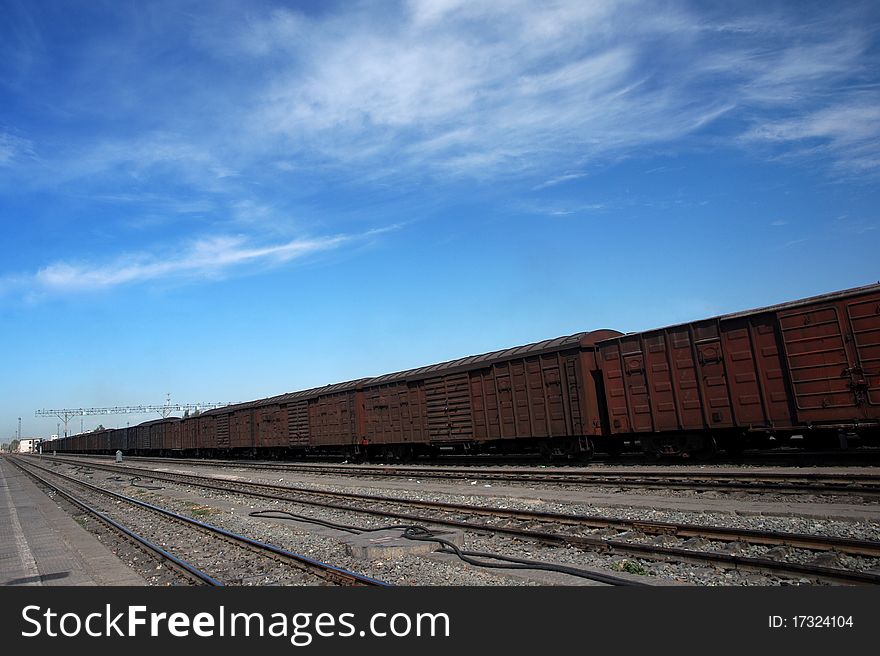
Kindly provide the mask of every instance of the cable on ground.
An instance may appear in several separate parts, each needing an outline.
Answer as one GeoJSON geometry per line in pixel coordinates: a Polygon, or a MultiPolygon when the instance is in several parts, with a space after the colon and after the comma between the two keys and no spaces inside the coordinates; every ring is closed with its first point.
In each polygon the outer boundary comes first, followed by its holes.
{"type": "Polygon", "coordinates": [[[501,569],[526,569],[556,572],[612,585],[641,586],[646,584],[637,581],[568,566],[483,552],[465,551],[453,543],[435,535],[431,530],[425,527],[412,525],[397,525],[375,528],[356,527],[323,520],[282,510],[260,510],[250,512],[249,516],[261,518],[289,520],[315,524],[355,534],[359,534],[387,530],[402,530],[401,538],[417,541],[431,541],[439,544],[444,548],[437,550],[441,553],[452,553],[467,564],[479,567],[501,569]],[[477,559],[488,559],[501,562],[492,562],[477,559]]]}

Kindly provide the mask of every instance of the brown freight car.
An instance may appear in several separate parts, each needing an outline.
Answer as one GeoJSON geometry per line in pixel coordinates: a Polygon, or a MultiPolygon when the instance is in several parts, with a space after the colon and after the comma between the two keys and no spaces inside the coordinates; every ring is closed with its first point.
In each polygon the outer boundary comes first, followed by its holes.
{"type": "Polygon", "coordinates": [[[612,435],[621,440],[636,436],[644,449],[661,454],[711,454],[718,445],[735,452],[751,444],[764,444],[770,439],[785,441],[798,434],[815,441],[830,437],[844,446],[855,437],[876,437],[880,420],[880,285],[872,285],[773,306],[619,337],[598,343],[598,362],[601,370],[612,435]]]}
{"type": "Polygon", "coordinates": [[[167,435],[170,451],[174,454],[179,454],[182,449],[182,438],[183,422],[179,419],[177,419],[170,424],[167,435]]]}
{"type": "Polygon", "coordinates": [[[603,436],[602,414],[596,390],[595,342],[621,333],[607,329],[554,339],[369,379],[360,386],[361,401],[357,404],[362,446],[386,457],[407,456],[421,452],[472,452],[488,450],[518,451],[535,450],[573,455],[591,453],[594,441],[603,436]]]}
{"type": "Polygon", "coordinates": [[[118,450],[125,450],[127,447],[125,440],[127,433],[127,428],[118,428],[111,431],[109,446],[111,454],[118,450]]]}
{"type": "Polygon", "coordinates": [[[126,429],[126,435],[125,442],[127,447],[122,450],[143,455],[163,452],[170,447],[171,431],[170,426],[180,419],[172,417],[171,418],[151,420],[126,429]]]}
{"type": "Polygon", "coordinates": [[[184,451],[194,452],[197,447],[198,441],[198,417],[189,417],[181,420],[180,436],[181,442],[181,449],[184,451]]]}
{"type": "Polygon", "coordinates": [[[363,434],[363,417],[360,411],[362,406],[362,379],[330,385],[302,394],[307,400],[309,448],[320,450],[346,450],[360,442],[363,434]]]}
{"type": "MultiPolygon", "coordinates": [[[[359,444],[358,419],[356,408],[359,397],[358,386],[363,381],[357,380],[209,410],[198,417],[201,427],[198,440],[192,445],[185,443],[184,450],[201,453],[224,453],[265,457],[283,457],[312,450],[325,451],[349,451],[359,444]]],[[[191,418],[184,420],[184,425],[195,420],[191,418]]]]}
{"type": "Polygon", "coordinates": [[[274,450],[288,447],[288,442],[286,414],[277,399],[268,399],[254,409],[254,443],[256,448],[274,450]]]}
{"type": "MultiPolygon", "coordinates": [[[[605,434],[595,358],[595,342],[621,333],[602,329],[372,378],[355,380],[207,411],[197,419],[212,422],[210,430],[202,430],[194,444],[183,438],[183,451],[279,457],[305,452],[331,452],[404,458],[418,453],[541,450],[552,453],[588,455],[605,434]]],[[[196,420],[189,418],[182,421],[184,437],[196,420]]]]}
{"type": "Polygon", "coordinates": [[[830,438],[845,446],[856,438],[880,438],[880,284],[624,336],[614,331],[594,331],[377,377],[351,381],[212,410],[193,417],[153,421],[105,435],[79,435],[59,441],[60,450],[95,451],[118,447],[137,453],[231,454],[282,457],[310,451],[402,457],[420,453],[535,450],[568,455],[588,455],[594,447],[614,452],[624,443],[640,442],[644,449],[663,454],[707,454],[719,446],[735,452],[748,445],[787,440],[800,434],[807,440],[830,438]]]}

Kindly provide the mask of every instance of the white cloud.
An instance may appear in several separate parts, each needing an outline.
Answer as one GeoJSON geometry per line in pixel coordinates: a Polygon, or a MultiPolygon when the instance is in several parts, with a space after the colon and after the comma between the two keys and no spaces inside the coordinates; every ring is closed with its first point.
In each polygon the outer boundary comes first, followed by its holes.
{"type": "Polygon", "coordinates": [[[535,191],[555,186],[569,181],[582,178],[588,175],[586,172],[577,172],[573,173],[568,173],[549,179],[544,182],[533,187],[532,190],[535,191]]]}
{"type": "Polygon", "coordinates": [[[265,245],[254,244],[244,236],[215,236],[196,240],[184,249],[170,255],[158,255],[150,253],[137,253],[127,254],[105,263],[84,263],[56,262],[39,269],[36,273],[5,276],[0,281],[0,292],[8,293],[17,291],[29,295],[50,293],[95,291],[131,284],[170,279],[209,279],[221,277],[232,270],[247,266],[279,266],[316,253],[332,250],[356,241],[367,239],[398,227],[390,226],[357,235],[337,235],[324,237],[295,239],[287,242],[265,245]]]}
{"type": "Polygon", "coordinates": [[[0,166],[6,166],[10,165],[18,158],[23,155],[32,156],[31,145],[30,141],[6,132],[0,132],[0,166]]]}
{"type": "MultiPolygon", "coordinates": [[[[858,5],[843,10],[727,7],[716,11],[697,3],[647,1],[525,0],[413,0],[402,3],[344,3],[335,10],[300,14],[293,5],[268,9],[220,5],[215,15],[192,22],[193,30],[173,24],[172,37],[200,50],[196,69],[169,69],[134,97],[151,102],[149,110],[135,106],[117,81],[136,72],[128,68],[155,54],[138,41],[109,81],[102,78],[107,44],[91,60],[88,80],[102,87],[86,98],[109,116],[130,115],[141,129],[42,152],[44,168],[20,174],[26,185],[56,185],[87,180],[92,185],[123,180],[146,184],[171,177],[195,190],[235,197],[236,189],[277,183],[268,176],[294,172],[333,185],[331,174],[359,181],[387,176],[420,182],[427,177],[466,176],[487,179],[527,174],[553,180],[555,173],[615,162],[646,150],[745,146],[771,142],[802,160],[813,161],[816,153],[853,172],[880,169],[873,147],[873,119],[858,94],[844,89],[871,82],[871,28],[858,5]],[[810,132],[830,143],[816,151],[801,144],[810,132]],[[865,136],[848,151],[839,147],[858,127],[865,136]],[[174,90],[168,98],[146,96],[149,89],[174,90]],[[841,129],[829,121],[853,119],[841,129]]],[[[0,134],[0,165],[14,152],[0,134]]],[[[82,105],[59,108],[75,115],[82,105]]]]}
{"type": "MultiPolygon", "coordinates": [[[[483,177],[537,170],[543,166],[572,167],[603,158],[614,159],[644,147],[678,141],[731,114],[749,122],[764,122],[780,110],[802,116],[828,95],[829,91],[863,69],[868,40],[860,26],[839,31],[832,20],[825,24],[772,13],[715,20],[679,5],[636,2],[410,2],[406,13],[379,20],[352,10],[343,17],[308,19],[291,12],[275,11],[267,21],[256,21],[250,35],[260,35],[260,47],[250,46],[250,53],[285,53],[292,63],[281,67],[247,123],[265,141],[282,136],[286,147],[358,166],[369,164],[372,173],[451,173],[483,177]],[[308,38],[291,39],[292,30],[308,38]]],[[[728,134],[727,145],[737,144],[736,135],[728,134]]]]}
{"type": "Polygon", "coordinates": [[[880,94],[868,94],[860,92],[848,96],[830,106],[815,110],[795,117],[766,122],[743,135],[744,141],[788,147],[784,154],[789,157],[808,156],[814,159],[823,158],[833,160],[832,170],[838,175],[845,176],[870,174],[875,175],[880,168],[880,94]]]}
{"type": "Polygon", "coordinates": [[[858,34],[846,33],[826,36],[815,43],[799,44],[767,52],[757,52],[743,56],[740,61],[755,75],[744,84],[743,90],[749,100],[775,105],[781,104],[790,105],[809,97],[829,83],[853,72],[868,45],[858,34]]]}

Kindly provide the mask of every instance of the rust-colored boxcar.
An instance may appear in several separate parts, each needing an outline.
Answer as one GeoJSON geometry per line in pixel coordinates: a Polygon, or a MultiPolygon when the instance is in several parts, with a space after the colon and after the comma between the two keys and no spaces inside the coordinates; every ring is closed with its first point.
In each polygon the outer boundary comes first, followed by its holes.
{"type": "Polygon", "coordinates": [[[136,449],[137,443],[137,426],[131,426],[126,428],[125,443],[125,450],[130,451],[136,449]]]}
{"type": "Polygon", "coordinates": [[[308,426],[310,447],[324,448],[357,445],[363,434],[362,415],[360,411],[363,393],[359,390],[362,380],[331,385],[304,393],[308,401],[308,426]]]}
{"type": "Polygon", "coordinates": [[[513,449],[539,448],[570,453],[591,451],[591,441],[602,435],[602,414],[596,391],[595,342],[620,333],[603,330],[563,337],[370,379],[362,384],[363,403],[359,405],[367,440],[371,444],[393,446],[389,451],[407,450],[406,445],[427,445],[440,450],[467,450],[483,448],[488,442],[498,446],[505,442],[513,449]]]}
{"type": "Polygon", "coordinates": [[[126,450],[125,439],[128,430],[124,428],[112,430],[110,438],[110,449],[112,453],[118,450],[126,450]]]}
{"type": "Polygon", "coordinates": [[[150,442],[152,451],[163,451],[170,448],[170,442],[166,442],[167,428],[174,419],[170,418],[163,420],[159,420],[151,424],[150,429],[150,442]]]}
{"type": "Polygon", "coordinates": [[[77,452],[121,449],[131,452],[238,453],[281,455],[310,450],[404,454],[430,451],[498,449],[512,451],[537,448],[570,454],[589,452],[594,444],[612,451],[625,439],[662,453],[711,451],[718,442],[731,450],[773,438],[829,436],[846,442],[856,436],[878,437],[880,433],[880,284],[624,336],[611,330],[584,333],[372,378],[351,381],[212,410],[195,417],[153,421],[126,429],[74,436],[59,441],[59,448],[77,452]]]}
{"type": "Polygon", "coordinates": [[[309,447],[309,417],[308,400],[304,393],[294,393],[285,395],[278,400],[282,410],[282,416],[286,422],[287,447],[295,451],[303,451],[309,447]]]}
{"type": "Polygon", "coordinates": [[[145,453],[150,451],[150,440],[149,423],[143,423],[135,427],[135,433],[134,450],[139,453],[145,453]]]}
{"type": "Polygon", "coordinates": [[[279,397],[275,397],[259,403],[254,408],[254,447],[270,451],[279,451],[288,447],[289,440],[288,435],[288,426],[286,405],[283,409],[279,397]]]}
{"type": "Polygon", "coordinates": [[[424,381],[403,379],[391,380],[394,376],[383,376],[373,380],[363,391],[363,405],[358,409],[363,415],[364,437],[372,443],[389,445],[424,444],[429,443],[428,418],[424,381]]]}
{"type": "Polygon", "coordinates": [[[774,306],[619,337],[598,343],[598,362],[602,373],[612,435],[639,434],[644,446],[664,454],[713,448],[719,440],[732,451],[747,445],[744,437],[787,437],[796,432],[876,431],[880,420],[880,285],[873,285],[774,306]]]}
{"type": "Polygon", "coordinates": [[[97,449],[99,452],[106,453],[110,451],[110,441],[113,430],[111,429],[104,429],[98,433],[97,438],[97,449]]]}
{"type": "Polygon", "coordinates": [[[180,423],[181,425],[180,431],[181,435],[181,449],[185,451],[194,451],[197,447],[198,442],[197,438],[198,432],[198,422],[196,417],[190,417],[188,418],[183,418],[180,423]]]}
{"type": "Polygon", "coordinates": [[[229,414],[230,419],[229,424],[230,446],[233,449],[251,449],[254,445],[253,403],[235,405],[229,414]]]}
{"type": "Polygon", "coordinates": [[[214,422],[214,449],[226,450],[230,448],[230,433],[229,429],[230,413],[224,409],[212,415],[214,422]]]}
{"type": "Polygon", "coordinates": [[[217,449],[216,431],[216,420],[215,416],[202,413],[192,418],[197,428],[196,444],[199,449],[213,450],[217,449]]]}
{"type": "Polygon", "coordinates": [[[178,452],[182,450],[182,422],[180,419],[170,418],[174,420],[169,424],[167,436],[168,442],[167,448],[172,451],[178,452]]]}
{"type": "Polygon", "coordinates": [[[131,429],[129,433],[129,440],[134,434],[134,440],[129,446],[140,453],[144,453],[159,452],[165,448],[166,440],[166,427],[172,420],[177,421],[176,417],[166,419],[158,419],[145,422],[131,429]]]}
{"type": "Polygon", "coordinates": [[[184,420],[190,422],[198,420],[198,430],[197,449],[204,451],[223,452],[233,450],[269,455],[273,453],[280,454],[291,449],[304,451],[309,447],[308,396],[317,398],[319,391],[327,388],[315,390],[287,394],[260,400],[226,406],[207,411],[195,418],[184,420]]]}

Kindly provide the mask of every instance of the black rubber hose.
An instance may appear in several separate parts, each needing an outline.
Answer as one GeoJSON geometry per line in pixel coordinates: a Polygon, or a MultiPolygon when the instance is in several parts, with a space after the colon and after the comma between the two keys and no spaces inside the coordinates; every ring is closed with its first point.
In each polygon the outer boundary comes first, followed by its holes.
{"type": "Polygon", "coordinates": [[[445,546],[443,552],[455,554],[463,561],[471,565],[488,568],[529,569],[557,572],[613,585],[642,586],[647,584],[611,575],[606,575],[577,568],[531,560],[498,555],[486,552],[462,551],[458,546],[451,542],[434,536],[427,528],[415,526],[405,528],[402,537],[410,540],[435,542],[445,546]],[[495,560],[503,561],[503,563],[494,563],[476,560],[476,558],[489,558],[495,560]]]}
{"type": "Polygon", "coordinates": [[[557,572],[612,585],[642,586],[647,584],[636,581],[567,566],[499,555],[486,552],[463,551],[454,543],[438,537],[425,527],[409,525],[404,526],[398,525],[375,528],[354,527],[296,514],[282,510],[261,510],[250,512],[249,516],[255,517],[302,521],[340,530],[354,534],[358,534],[388,530],[402,530],[401,538],[417,541],[429,541],[437,543],[444,547],[441,552],[454,554],[464,562],[474,566],[501,569],[527,569],[557,572]],[[477,558],[487,558],[501,562],[496,563],[477,560],[477,558]]]}
{"type": "Polygon", "coordinates": [[[136,487],[149,490],[158,490],[165,489],[164,486],[154,486],[135,483],[143,479],[139,476],[134,476],[129,479],[123,477],[115,476],[106,479],[119,482],[128,482],[130,486],[136,487]]]}
{"type": "Polygon", "coordinates": [[[335,529],[355,534],[358,534],[372,530],[363,528],[349,526],[328,521],[297,514],[282,510],[262,510],[250,512],[248,516],[263,518],[293,520],[316,524],[335,529]]]}

